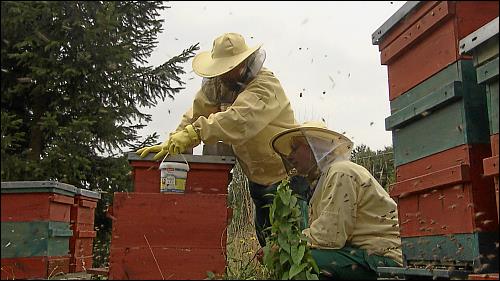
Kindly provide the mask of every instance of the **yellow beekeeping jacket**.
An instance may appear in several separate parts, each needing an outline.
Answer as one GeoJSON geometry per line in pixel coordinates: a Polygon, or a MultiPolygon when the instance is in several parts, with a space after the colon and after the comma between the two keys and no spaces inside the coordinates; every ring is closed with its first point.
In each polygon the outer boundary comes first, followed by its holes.
{"type": "Polygon", "coordinates": [[[286,172],[280,156],[272,150],[269,144],[271,138],[281,131],[298,126],[290,103],[280,83],[271,71],[262,68],[255,78],[249,82],[240,93],[232,92],[222,85],[217,77],[206,80],[196,95],[192,107],[183,115],[182,120],[176,131],[182,130],[186,125],[191,124],[198,132],[202,141],[209,144],[221,141],[232,146],[234,153],[247,177],[253,182],[264,185],[269,185],[279,181],[286,177],[286,172]]]}
{"type": "Polygon", "coordinates": [[[363,167],[350,161],[339,161],[331,164],[327,172],[322,174],[309,204],[309,228],[304,229],[303,233],[307,236],[311,247],[323,249],[340,249],[347,245],[365,249],[368,253],[391,258],[402,266],[401,240],[399,234],[397,206],[395,202],[370,173],[363,167]]]}

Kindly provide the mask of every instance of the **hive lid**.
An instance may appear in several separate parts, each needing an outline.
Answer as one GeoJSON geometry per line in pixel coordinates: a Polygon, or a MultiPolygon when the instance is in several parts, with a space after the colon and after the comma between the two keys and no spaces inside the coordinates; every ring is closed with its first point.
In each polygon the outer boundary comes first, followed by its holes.
{"type": "MultiPolygon", "coordinates": [[[[206,155],[198,155],[185,154],[181,155],[177,155],[169,156],[162,161],[167,162],[178,162],[185,163],[186,161],[189,163],[203,163],[226,164],[235,164],[236,158],[233,156],[206,155]]],[[[142,158],[134,152],[128,152],[127,157],[129,161],[156,161],[153,158],[155,154],[153,153],[148,154],[146,157],[142,158]]]]}
{"type": "Polygon", "coordinates": [[[488,40],[496,35],[498,36],[499,30],[499,17],[496,18],[478,29],[459,41],[459,50],[460,54],[466,53],[488,40]]]}
{"type": "Polygon", "coordinates": [[[47,192],[58,193],[63,195],[74,196],[77,192],[77,188],[72,185],[58,182],[54,181],[11,181],[9,182],[1,182],[0,193],[42,193],[47,192]]]}
{"type": "Polygon", "coordinates": [[[78,188],[77,189],[76,193],[77,195],[81,195],[83,196],[92,198],[101,199],[101,194],[99,192],[86,189],[78,188]]]}
{"type": "Polygon", "coordinates": [[[380,41],[398,22],[404,18],[413,10],[423,2],[421,1],[408,1],[397,11],[380,27],[372,34],[372,45],[379,45],[380,41]]]}

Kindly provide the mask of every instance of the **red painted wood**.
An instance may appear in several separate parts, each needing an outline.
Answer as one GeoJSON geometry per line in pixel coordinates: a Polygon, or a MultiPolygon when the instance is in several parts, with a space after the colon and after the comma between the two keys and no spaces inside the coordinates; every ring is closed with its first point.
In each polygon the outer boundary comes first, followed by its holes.
{"type": "Polygon", "coordinates": [[[396,167],[396,181],[401,182],[416,177],[431,173],[461,164],[468,165],[471,167],[471,175],[477,174],[477,169],[481,168],[479,174],[482,174],[482,161],[483,159],[491,156],[490,144],[469,144],[455,147],[411,162],[400,166],[396,167]]]}
{"type": "Polygon", "coordinates": [[[403,32],[413,25],[417,21],[423,17],[428,11],[438,5],[440,1],[425,1],[421,3],[419,8],[414,10],[411,14],[408,15],[395,26],[391,30],[391,31],[387,33],[379,43],[379,51],[383,50],[391,43],[396,39],[400,37],[403,32]]]}
{"type": "Polygon", "coordinates": [[[80,224],[72,223],[71,226],[72,230],[75,231],[94,231],[95,227],[93,223],[91,224],[80,224]]]}
{"type": "Polygon", "coordinates": [[[74,199],[71,197],[66,196],[58,194],[52,194],[49,199],[52,202],[58,203],[71,205],[72,204],[74,199]]]}
{"type": "Polygon", "coordinates": [[[495,189],[496,196],[497,212],[497,218],[499,218],[500,217],[499,196],[499,176],[495,176],[497,177],[494,177],[495,189]]]}
{"type": "Polygon", "coordinates": [[[386,65],[394,58],[404,50],[409,47],[423,36],[427,32],[432,32],[431,28],[433,28],[439,24],[445,19],[451,16],[454,11],[449,9],[452,8],[447,1],[442,1],[432,8],[410,27],[406,30],[389,45],[381,51],[381,64],[386,65]]]}
{"type": "Polygon", "coordinates": [[[69,256],[35,257],[11,258],[1,258],[1,280],[24,279],[34,279],[38,278],[43,279],[47,279],[61,273],[68,273],[69,269],[70,257],[69,256]]]}
{"type": "MultiPolygon", "coordinates": [[[[227,194],[227,188],[229,184],[229,176],[233,165],[229,164],[215,163],[189,163],[190,169],[187,176],[185,193],[198,193],[221,194],[227,194]]],[[[151,193],[160,193],[160,177],[159,162],[151,161],[129,161],[133,169],[132,175],[134,186],[134,192],[151,193]]]]}
{"type": "Polygon", "coordinates": [[[495,200],[495,192],[492,178],[484,177],[482,173],[482,159],[491,154],[489,145],[464,145],[447,150],[397,167],[397,182],[390,188],[390,194],[398,203],[399,220],[401,227],[401,237],[408,237],[458,233],[469,233],[487,231],[498,231],[498,211],[495,200]]]}
{"type": "Polygon", "coordinates": [[[70,222],[71,207],[73,203],[73,197],[49,193],[3,193],[1,196],[1,222],[19,222],[42,221],[49,221],[70,222]]]}
{"type": "Polygon", "coordinates": [[[228,189],[230,171],[234,165],[226,164],[198,163],[191,163],[186,183],[186,192],[193,192],[215,194],[228,194],[228,189]]]}
{"type": "Polygon", "coordinates": [[[471,203],[471,199],[469,193],[470,185],[466,184],[459,184],[433,190],[429,192],[401,197],[397,199],[400,224],[400,233],[401,237],[408,237],[438,235],[453,233],[471,233],[475,231],[474,209],[471,203]]]}
{"type": "Polygon", "coordinates": [[[389,82],[389,99],[392,100],[425,80],[459,59],[470,59],[470,56],[459,56],[459,40],[471,33],[498,16],[499,1],[442,1],[432,8],[433,2],[419,7],[397,25],[404,25],[405,29],[396,27],[383,38],[380,44],[381,58],[381,63],[387,65],[389,82]],[[391,42],[389,44],[385,43],[386,40],[391,42]]]}
{"type": "Polygon", "coordinates": [[[483,159],[484,175],[485,176],[491,176],[498,175],[499,173],[499,156],[497,155],[498,156],[494,156],[487,158],[483,159]]]}
{"type": "Polygon", "coordinates": [[[468,275],[468,280],[499,280],[499,274],[497,273],[489,273],[487,274],[472,274],[468,275]]]}
{"type": "Polygon", "coordinates": [[[71,237],[69,243],[70,250],[71,256],[72,258],[86,256],[92,256],[93,254],[93,238],[77,238],[71,237]]]}
{"type": "Polygon", "coordinates": [[[95,217],[95,209],[97,205],[97,200],[93,200],[86,197],[76,196],[73,204],[71,210],[71,222],[75,224],[87,224],[94,225],[95,217]]]}
{"type": "Polygon", "coordinates": [[[89,256],[73,258],[70,261],[70,263],[69,268],[70,272],[84,272],[88,270],[86,269],[92,268],[93,262],[93,256],[91,255],[89,256]]]}
{"type": "Polygon", "coordinates": [[[495,134],[490,136],[491,148],[492,154],[493,156],[498,155],[500,154],[499,151],[499,134],[495,134]]]}
{"type": "Polygon", "coordinates": [[[424,191],[431,188],[435,188],[440,186],[461,183],[466,182],[470,180],[469,167],[470,166],[462,164],[424,175],[420,176],[400,182],[396,182],[391,190],[391,196],[396,197],[412,193],[424,191]]]}
{"type": "Polygon", "coordinates": [[[146,238],[152,247],[177,247],[208,248],[225,247],[226,243],[227,209],[227,196],[222,194],[177,194],[143,193],[115,193],[112,212],[113,216],[111,248],[130,247],[147,247],[146,238]]]}
{"type": "Polygon", "coordinates": [[[207,270],[218,274],[223,274],[226,265],[225,256],[225,250],[218,248],[211,249],[187,248],[152,247],[151,249],[147,247],[122,248],[111,251],[110,258],[109,279],[122,279],[126,280],[139,279],[159,280],[157,279],[174,280],[202,280],[207,278],[207,270]]]}

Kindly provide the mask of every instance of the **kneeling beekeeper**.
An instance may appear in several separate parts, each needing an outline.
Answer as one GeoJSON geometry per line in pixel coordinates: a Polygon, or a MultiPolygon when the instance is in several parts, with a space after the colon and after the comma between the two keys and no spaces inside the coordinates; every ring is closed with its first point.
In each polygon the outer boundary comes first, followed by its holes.
{"type": "Polygon", "coordinates": [[[286,130],[274,136],[271,141],[271,146],[281,157],[289,173],[305,177],[310,184],[308,219],[308,226],[303,231],[312,250],[312,255],[321,271],[320,279],[377,279],[376,268],[382,266],[402,266],[402,256],[396,203],[369,172],[363,167],[349,160],[353,145],[352,141],[343,135],[327,129],[323,122],[307,122],[298,127],[286,130]]]}

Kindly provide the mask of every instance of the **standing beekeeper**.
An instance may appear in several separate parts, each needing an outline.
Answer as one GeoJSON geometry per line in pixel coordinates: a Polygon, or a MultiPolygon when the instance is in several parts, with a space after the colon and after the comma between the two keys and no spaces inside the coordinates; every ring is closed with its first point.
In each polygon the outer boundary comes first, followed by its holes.
{"type": "Polygon", "coordinates": [[[343,135],[327,129],[323,122],[307,122],[300,126],[280,132],[271,140],[270,145],[282,158],[285,166],[290,173],[306,177],[310,183],[311,195],[309,199],[308,227],[302,231],[308,239],[308,244],[312,249],[312,255],[321,271],[320,279],[352,279],[356,280],[377,279],[376,268],[380,266],[402,266],[402,256],[396,203],[369,172],[364,167],[349,161],[353,143],[343,135]]]}
{"type": "Polygon", "coordinates": [[[204,78],[200,89],[195,96],[192,107],[184,114],[179,125],[166,141],[159,145],[139,149],[137,153],[144,157],[150,153],[156,153],[153,159],[162,159],[167,152],[171,155],[182,153],[188,149],[198,145],[202,141],[208,145],[221,141],[232,146],[235,155],[249,181],[249,189],[256,208],[255,217],[256,234],[260,244],[264,247],[266,234],[262,231],[269,226],[269,209],[262,206],[272,203],[272,197],[263,195],[270,193],[274,193],[281,180],[286,177],[286,171],[279,156],[269,146],[270,137],[284,130],[297,126],[290,103],[279,81],[272,72],[262,66],[267,55],[261,46],[248,47],[242,35],[235,33],[225,33],[214,40],[212,50],[198,53],[193,60],[192,66],[195,73],[204,78]]]}

